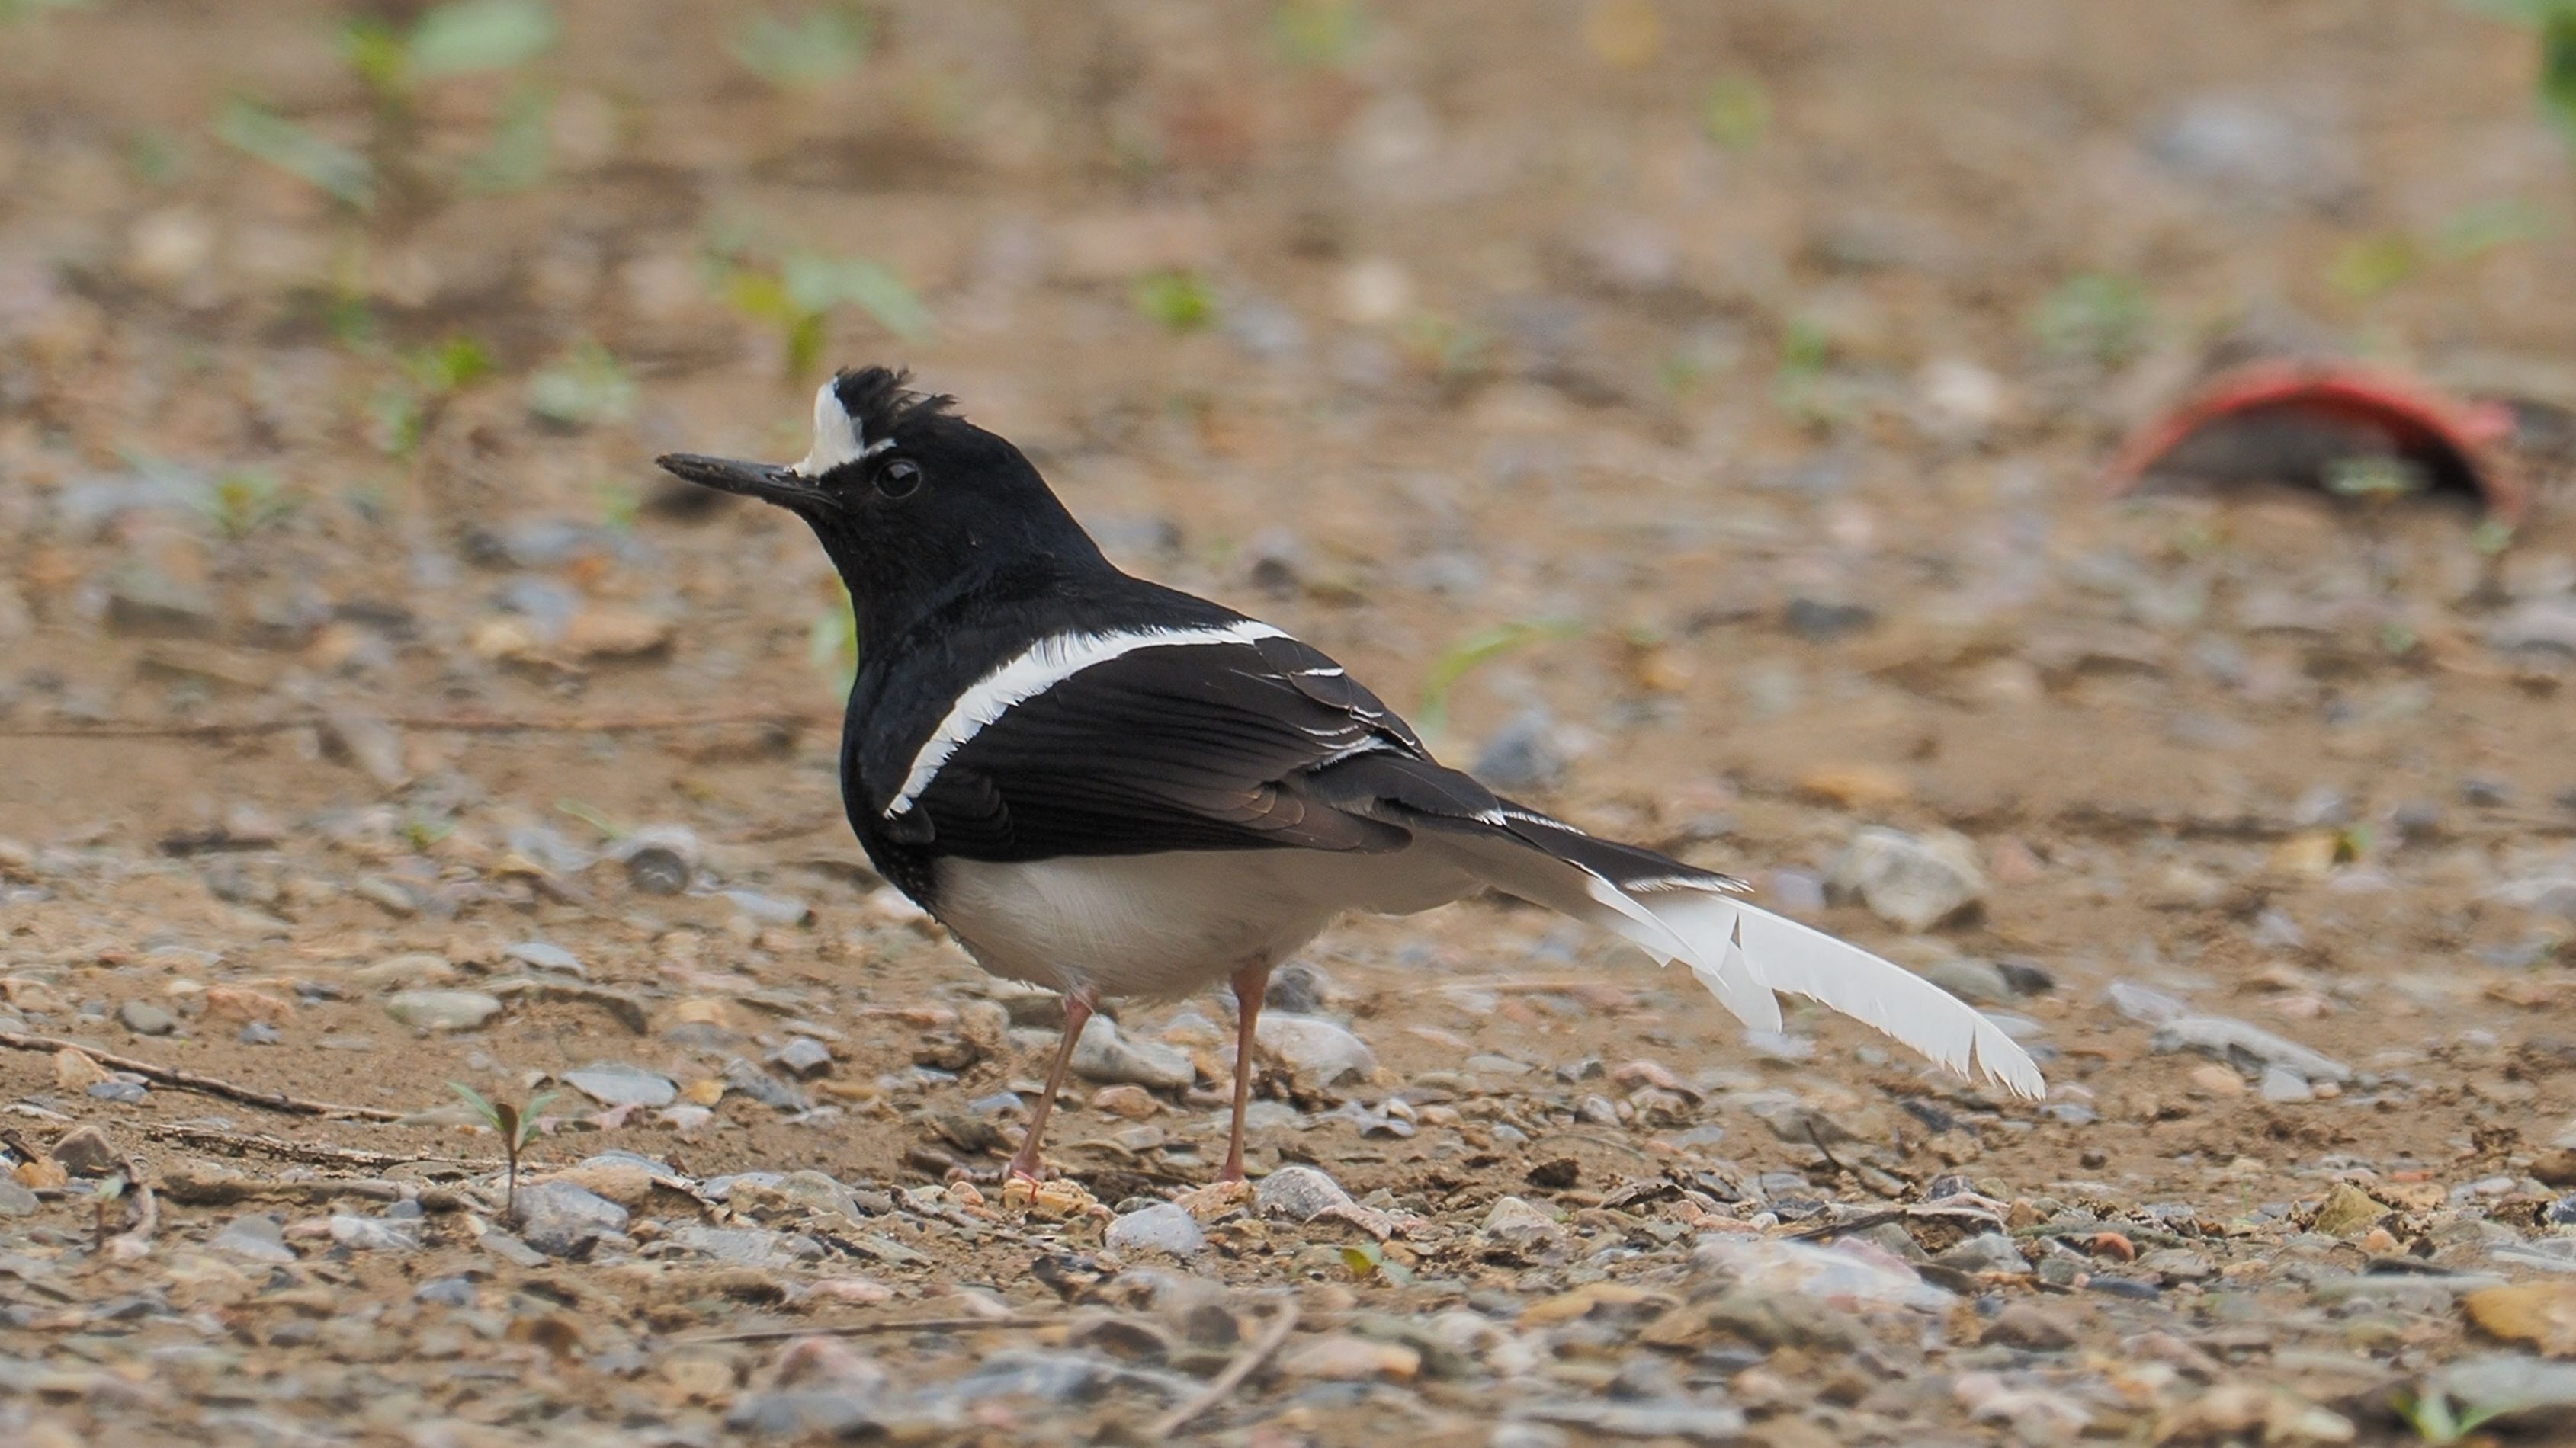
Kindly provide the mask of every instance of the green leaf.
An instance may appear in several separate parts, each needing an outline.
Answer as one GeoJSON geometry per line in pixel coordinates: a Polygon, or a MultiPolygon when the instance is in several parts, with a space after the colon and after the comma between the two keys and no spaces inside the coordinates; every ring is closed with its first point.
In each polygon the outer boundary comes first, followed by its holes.
{"type": "Polygon", "coordinates": [[[1768,128],[1770,114],[1767,94],[1758,82],[1749,76],[1730,76],[1712,82],[1704,96],[1700,116],[1703,132],[1715,143],[1726,150],[1744,150],[1757,143],[1768,128]]]}
{"type": "Polygon", "coordinates": [[[566,427],[579,427],[623,420],[632,414],[637,396],[636,385],[616,358],[596,342],[584,342],[563,360],[538,371],[528,382],[526,400],[530,411],[542,419],[566,427]]]}
{"type": "Polygon", "coordinates": [[[861,257],[835,258],[805,251],[786,256],[780,267],[780,281],[787,298],[803,313],[821,313],[841,304],[856,305],[886,329],[906,341],[916,341],[929,334],[932,318],[910,287],[885,266],[861,257]]]}
{"type": "Polygon", "coordinates": [[[409,55],[402,37],[382,21],[371,17],[352,20],[339,33],[341,56],[355,74],[380,97],[395,97],[407,90],[411,79],[409,55]]]}
{"type": "Polygon", "coordinates": [[[372,165],[356,151],[324,138],[248,100],[237,98],[228,101],[215,121],[215,136],[230,146],[307,181],[355,210],[364,211],[373,206],[375,181],[372,165]]]}
{"type": "Polygon", "coordinates": [[[871,26],[865,13],[844,5],[824,5],[789,21],[766,15],[756,18],[737,35],[728,47],[736,60],[770,84],[784,88],[815,88],[836,80],[862,63],[870,50],[871,26]]]}
{"type": "Polygon", "coordinates": [[[435,345],[410,352],[402,358],[404,369],[416,385],[434,394],[443,394],[459,390],[485,377],[494,370],[495,364],[488,351],[472,336],[457,334],[435,345]]]}
{"type": "Polygon", "coordinates": [[[2423,254],[2412,238],[2394,232],[2354,240],[2339,249],[2327,271],[2327,280],[2339,290],[2363,300],[2378,295],[2413,277],[2422,268],[2423,254]]]}
{"type": "Polygon", "coordinates": [[[1206,328],[1214,318],[1215,300],[1204,278],[1189,269],[1150,273],[1135,280],[1130,294],[1139,311],[1172,333],[1186,333],[1206,328]]]}
{"type": "Polygon", "coordinates": [[[452,0],[425,13],[410,35],[404,49],[412,75],[425,78],[514,68],[534,59],[554,43],[557,27],[553,9],[543,0],[452,0]]]}
{"type": "Polygon", "coordinates": [[[501,1129],[501,1118],[499,1110],[490,1100],[470,1086],[452,1080],[446,1083],[455,1094],[497,1131],[501,1129]]]}
{"type": "Polygon", "coordinates": [[[1456,684],[1477,667],[1496,658],[1540,642],[1568,638],[1581,633],[1581,625],[1573,620],[1534,621],[1505,622],[1472,635],[1438,656],[1422,677],[1415,718],[1424,733],[1438,733],[1446,725],[1448,699],[1456,684]]]}
{"type": "Polygon", "coordinates": [[[1366,36],[1366,14],[1357,0],[1285,0],[1272,10],[1270,30],[1274,50],[1291,66],[1338,70],[1351,62],[1366,36]]]}
{"type": "Polygon", "coordinates": [[[2559,0],[2542,21],[2541,33],[2541,69],[2537,85],[2540,102],[2572,145],[2576,145],[2576,0],[2559,0]]]}
{"type": "Polygon", "coordinates": [[[549,153],[551,100],[542,90],[524,86],[510,95],[482,152],[465,163],[460,177],[468,190],[488,194],[525,190],[543,179],[549,153]]]}
{"type": "Polygon", "coordinates": [[[514,1148],[523,1148],[538,1135],[539,1114],[545,1106],[560,1098],[561,1092],[547,1089],[530,1097],[519,1110],[513,1137],[514,1148]]]}

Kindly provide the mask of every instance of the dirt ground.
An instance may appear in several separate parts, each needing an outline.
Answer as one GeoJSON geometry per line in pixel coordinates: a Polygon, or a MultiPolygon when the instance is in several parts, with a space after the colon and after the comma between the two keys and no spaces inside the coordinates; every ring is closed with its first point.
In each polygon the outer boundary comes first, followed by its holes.
{"type": "Polygon", "coordinates": [[[1563,1443],[2434,1442],[2486,1409],[2489,1434],[2576,1435],[2576,920],[2575,158],[2533,102],[2534,30],[2441,3],[998,4],[775,12],[815,81],[761,63],[734,6],[569,3],[512,64],[433,63],[418,7],[364,7],[414,58],[371,90],[332,6],[0,3],[0,1163],[0,1438],[14,1443],[687,1444],[766,1440],[1563,1443]],[[793,519],[674,491],[648,465],[665,449],[791,458],[823,370],[895,361],[1025,448],[1121,563],[1292,628],[1416,715],[1435,744],[1597,829],[1679,852],[1988,1006],[2042,1059],[2046,1101],[2002,1101],[1811,1010],[1763,1040],[1630,948],[1505,902],[1336,928],[1273,1005],[1353,1032],[1372,1058],[1321,1062],[1283,1044],[1257,1082],[1256,1201],[1149,1211],[1213,1176],[1231,1070],[1214,999],[1120,1010],[1128,1051],[1065,1100],[1050,1151],[1074,1190],[1005,1201],[997,1175],[1044,1064],[1048,1003],[996,984],[867,870],[838,813],[836,582],[793,519]],[[2218,361],[2270,349],[2359,357],[2517,408],[2532,510],[2511,530],[2443,499],[2356,503],[2289,489],[2112,501],[2099,478],[2120,437],[2218,361]],[[1860,832],[1944,860],[1967,902],[1930,924],[1839,885],[1860,832]],[[487,1130],[447,1083],[513,1106],[552,1088],[512,1212],[487,1130]],[[171,1078],[169,1069],[334,1110],[302,1114],[171,1078]]]}

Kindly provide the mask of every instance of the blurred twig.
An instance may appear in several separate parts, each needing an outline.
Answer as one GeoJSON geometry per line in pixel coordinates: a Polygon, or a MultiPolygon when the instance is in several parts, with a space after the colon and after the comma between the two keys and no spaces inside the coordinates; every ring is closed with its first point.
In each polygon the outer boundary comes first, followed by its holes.
{"type": "MultiPolygon", "coordinates": [[[[806,725],[826,722],[822,715],[792,709],[758,708],[687,714],[631,715],[585,715],[554,717],[491,715],[420,715],[388,716],[372,721],[402,729],[480,733],[543,732],[601,733],[665,731],[747,724],[806,725]]],[[[318,714],[268,719],[187,722],[108,720],[85,724],[41,725],[0,728],[0,738],[223,738],[252,736],[326,724],[326,717],[318,714]]]]}
{"type": "Polygon", "coordinates": [[[111,1068],[132,1073],[177,1089],[191,1090],[283,1113],[383,1121],[401,1120],[402,1113],[378,1108],[322,1102],[241,1086],[218,1078],[93,1049],[73,1041],[9,1031],[0,1031],[0,1048],[53,1053],[70,1050],[111,1068]]]}

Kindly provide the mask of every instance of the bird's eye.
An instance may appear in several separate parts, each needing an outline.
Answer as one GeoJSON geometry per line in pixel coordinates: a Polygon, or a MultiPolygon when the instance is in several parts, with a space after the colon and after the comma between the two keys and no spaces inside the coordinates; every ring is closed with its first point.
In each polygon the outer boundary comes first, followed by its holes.
{"type": "Polygon", "coordinates": [[[899,459],[889,463],[877,472],[874,486],[881,495],[890,499],[901,499],[909,496],[919,489],[922,480],[921,469],[912,461],[899,459]]]}

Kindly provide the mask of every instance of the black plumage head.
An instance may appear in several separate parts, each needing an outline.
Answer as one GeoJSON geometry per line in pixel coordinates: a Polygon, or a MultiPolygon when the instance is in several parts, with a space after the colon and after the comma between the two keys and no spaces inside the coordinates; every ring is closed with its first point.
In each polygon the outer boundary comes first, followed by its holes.
{"type": "Polygon", "coordinates": [[[688,454],[663,455],[657,464],[688,481],[774,503],[802,517],[818,536],[850,590],[864,636],[912,622],[944,599],[1006,570],[1106,568],[1098,550],[1016,446],[954,413],[954,398],[910,391],[907,372],[874,366],[840,372],[815,394],[812,447],[796,464],[774,465],[688,454]]]}

